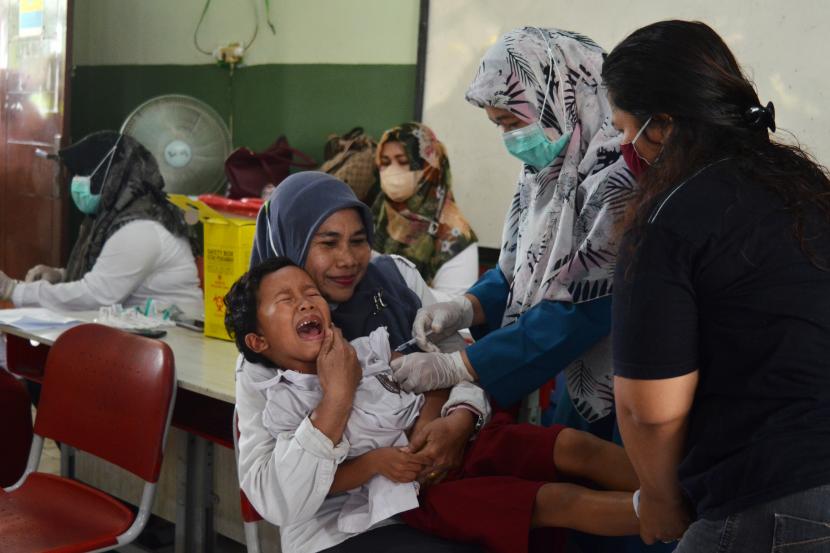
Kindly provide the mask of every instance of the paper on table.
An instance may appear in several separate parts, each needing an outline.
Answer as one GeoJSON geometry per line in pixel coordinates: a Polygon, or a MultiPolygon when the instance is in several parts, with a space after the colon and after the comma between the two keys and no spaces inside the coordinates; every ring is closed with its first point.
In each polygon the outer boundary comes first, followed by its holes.
{"type": "Polygon", "coordinates": [[[25,330],[32,330],[70,326],[81,323],[82,321],[70,317],[64,316],[44,308],[17,308],[15,309],[6,309],[0,310],[0,324],[4,324],[25,330]]]}

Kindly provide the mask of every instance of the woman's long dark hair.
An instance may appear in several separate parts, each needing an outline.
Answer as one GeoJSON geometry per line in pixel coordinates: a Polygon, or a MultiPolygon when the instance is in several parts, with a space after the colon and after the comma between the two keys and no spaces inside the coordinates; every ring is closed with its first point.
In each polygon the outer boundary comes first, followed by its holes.
{"type": "Polygon", "coordinates": [[[818,266],[827,267],[827,260],[819,259],[810,243],[818,238],[815,215],[824,230],[830,222],[830,181],[826,170],[797,145],[784,144],[771,139],[767,129],[775,131],[774,114],[769,108],[763,108],[751,81],[745,77],[734,56],[718,34],[704,23],[673,20],[655,23],[637,30],[615,47],[604,62],[602,78],[614,106],[632,114],[642,122],[656,115],[652,126],[666,123],[663,113],[671,118],[672,127],[659,159],[639,180],[639,190],[624,219],[624,230],[641,225],[647,217],[654,200],[670,186],[678,184],[708,164],[727,157],[736,162],[742,174],[774,191],[794,217],[793,231],[806,255],[818,266]]]}

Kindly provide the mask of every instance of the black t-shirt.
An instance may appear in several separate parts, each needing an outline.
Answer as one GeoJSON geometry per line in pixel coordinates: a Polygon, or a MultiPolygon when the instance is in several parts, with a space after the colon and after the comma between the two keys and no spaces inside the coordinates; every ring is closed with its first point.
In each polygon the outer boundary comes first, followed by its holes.
{"type": "MultiPolygon", "coordinates": [[[[830,482],[830,272],[820,270],[810,263],[792,232],[793,216],[784,212],[780,199],[766,188],[741,176],[733,162],[726,160],[711,166],[657,200],[647,223],[624,237],[617,267],[613,303],[613,345],[615,374],[631,379],[664,379],[699,370],[699,382],[692,410],[684,458],[679,468],[679,481],[703,518],[718,519],[759,503],[830,482]]],[[[813,214],[813,230],[825,233],[810,243],[826,260],[830,254],[830,224],[813,214]]]]}

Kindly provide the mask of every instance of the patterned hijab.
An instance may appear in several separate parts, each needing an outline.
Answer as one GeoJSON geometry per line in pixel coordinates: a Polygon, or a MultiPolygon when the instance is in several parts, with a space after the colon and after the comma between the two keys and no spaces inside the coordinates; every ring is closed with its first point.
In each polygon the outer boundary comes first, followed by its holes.
{"type": "MultiPolygon", "coordinates": [[[[479,107],[490,106],[507,110],[529,124],[541,119],[542,127],[556,138],[567,132],[573,133],[564,154],[540,170],[528,165],[523,165],[504,228],[499,266],[511,286],[502,325],[512,324],[521,314],[544,300],[580,303],[611,295],[617,247],[614,226],[634,188],[634,181],[620,154],[621,135],[611,126],[611,110],[601,85],[600,74],[605,52],[586,36],[561,30],[526,27],[508,32],[486,52],[466,95],[467,101],[479,107]],[[546,101],[545,86],[550,83],[546,101]]],[[[608,340],[604,340],[566,369],[571,397],[577,410],[590,422],[611,412],[613,399],[611,361],[608,340]]]]}
{"type": "Polygon", "coordinates": [[[92,177],[91,190],[102,195],[98,214],[86,217],[81,226],[78,238],[71,252],[67,266],[67,281],[79,280],[92,269],[109,237],[126,224],[138,220],[151,220],[159,222],[173,235],[188,238],[188,229],[181,211],[167,200],[164,190],[164,182],[155,159],[150,152],[132,137],[112,131],[99,131],[60,151],[60,158],[73,175],[89,175],[111,150],[115,148],[108,172],[104,170],[106,164],[92,177]]]}
{"type": "Polygon", "coordinates": [[[449,163],[444,147],[430,128],[422,124],[412,122],[400,125],[386,131],[379,142],[376,157],[376,165],[380,167],[380,159],[383,146],[389,142],[401,142],[409,160],[411,170],[423,170],[423,174],[414,195],[404,202],[393,202],[381,191],[373,205],[372,211],[375,221],[375,249],[381,253],[402,255],[414,263],[425,280],[429,284],[443,264],[477,241],[477,237],[455,203],[451,189],[451,177],[449,163]]]}

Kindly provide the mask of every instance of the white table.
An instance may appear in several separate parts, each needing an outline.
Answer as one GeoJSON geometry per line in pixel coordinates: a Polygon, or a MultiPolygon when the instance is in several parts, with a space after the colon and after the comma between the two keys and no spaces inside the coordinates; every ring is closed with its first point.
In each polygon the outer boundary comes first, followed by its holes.
{"type": "MultiPolygon", "coordinates": [[[[179,327],[165,328],[167,335],[160,339],[169,344],[174,354],[178,387],[201,395],[231,404],[235,402],[235,391],[234,372],[238,351],[232,342],[209,338],[200,333],[179,327]]],[[[18,336],[46,345],[51,346],[66,327],[55,329],[46,328],[35,331],[22,330],[18,328],[0,323],[0,332],[18,336]]],[[[83,322],[94,322],[97,312],[62,312],[61,315],[77,319],[83,322]]]]}

